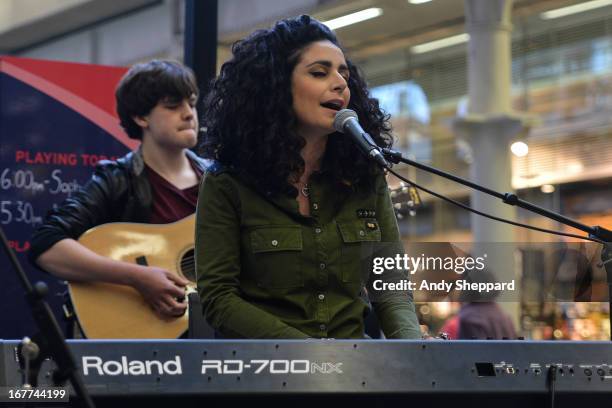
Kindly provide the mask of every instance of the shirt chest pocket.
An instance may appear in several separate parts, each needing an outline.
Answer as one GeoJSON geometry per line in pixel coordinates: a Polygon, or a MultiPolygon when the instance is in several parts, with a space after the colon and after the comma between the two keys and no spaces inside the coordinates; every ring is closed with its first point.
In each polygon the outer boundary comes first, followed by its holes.
{"type": "Polygon", "coordinates": [[[381,232],[378,223],[376,219],[360,219],[355,221],[337,222],[342,241],[341,251],[342,277],[343,282],[358,282],[365,283],[367,280],[372,268],[372,263],[371,259],[375,249],[375,245],[381,241],[381,232]]]}
{"type": "Polygon", "coordinates": [[[296,225],[289,225],[285,226],[273,226],[257,227],[250,232],[250,239],[252,266],[253,277],[259,287],[281,289],[300,287],[304,285],[304,278],[301,266],[301,256],[303,248],[302,233],[301,227],[296,225]]]}

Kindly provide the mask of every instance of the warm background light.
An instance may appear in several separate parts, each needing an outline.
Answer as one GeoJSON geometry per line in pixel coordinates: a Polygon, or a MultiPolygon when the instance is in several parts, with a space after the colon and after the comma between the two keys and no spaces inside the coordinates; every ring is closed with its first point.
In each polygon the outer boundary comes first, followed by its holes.
{"type": "Polygon", "coordinates": [[[529,151],[528,145],[526,143],[522,142],[515,142],[511,145],[511,149],[512,153],[518,157],[523,157],[527,155],[529,151]]]}

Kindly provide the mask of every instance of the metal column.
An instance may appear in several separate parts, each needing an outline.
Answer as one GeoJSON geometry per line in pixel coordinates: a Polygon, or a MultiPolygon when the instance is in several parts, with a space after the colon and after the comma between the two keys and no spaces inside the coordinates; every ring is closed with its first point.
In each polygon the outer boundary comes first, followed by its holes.
{"type": "MultiPolygon", "coordinates": [[[[524,119],[511,111],[511,20],[512,0],[465,0],[466,28],[470,38],[468,49],[468,115],[456,119],[454,125],[456,133],[470,144],[474,160],[470,170],[470,177],[475,182],[501,192],[512,192],[511,179],[511,169],[510,142],[524,129],[524,119]]],[[[471,221],[475,250],[479,247],[478,243],[506,242],[511,243],[515,241],[514,227],[494,221],[472,214],[471,221]]],[[[471,192],[471,205],[478,210],[500,216],[512,220],[516,220],[516,209],[482,193],[471,192]]],[[[488,265],[497,276],[509,276],[514,274],[514,247],[508,243],[493,254],[489,254],[489,259],[495,259],[495,265],[488,265]]],[[[518,303],[502,303],[503,308],[510,313],[518,328],[518,303]]]]}
{"type": "MultiPolygon", "coordinates": [[[[184,51],[184,61],[186,65],[192,68],[196,76],[201,94],[205,94],[209,83],[216,76],[217,54],[218,30],[218,0],[185,0],[185,28],[184,51]]],[[[201,104],[202,98],[199,99],[198,106],[198,111],[201,112],[201,104]]]]}

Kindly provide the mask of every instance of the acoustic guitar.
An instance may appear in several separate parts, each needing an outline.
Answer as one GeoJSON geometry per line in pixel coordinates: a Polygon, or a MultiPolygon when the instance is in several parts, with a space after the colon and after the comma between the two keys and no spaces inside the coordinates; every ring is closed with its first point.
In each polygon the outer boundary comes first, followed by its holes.
{"type": "MultiPolygon", "coordinates": [[[[149,306],[139,292],[128,286],[104,283],[69,282],[69,292],[77,319],[86,337],[92,339],[153,338],[178,338],[188,329],[188,313],[180,317],[164,319],[158,316],[149,306]]],[[[192,284],[188,285],[187,292],[195,291],[194,237],[195,225],[195,214],[176,222],[168,224],[111,223],[98,226],[87,231],[77,240],[84,246],[100,255],[116,260],[163,268],[189,280],[192,284]]]]}

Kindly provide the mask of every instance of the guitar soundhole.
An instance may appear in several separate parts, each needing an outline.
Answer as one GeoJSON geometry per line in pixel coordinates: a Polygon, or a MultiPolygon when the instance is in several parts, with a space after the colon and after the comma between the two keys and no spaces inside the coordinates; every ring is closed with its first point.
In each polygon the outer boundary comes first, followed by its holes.
{"type": "Polygon", "coordinates": [[[190,249],[184,253],[180,261],[180,269],[183,276],[187,279],[192,282],[196,282],[195,269],[194,249],[190,249]]]}

